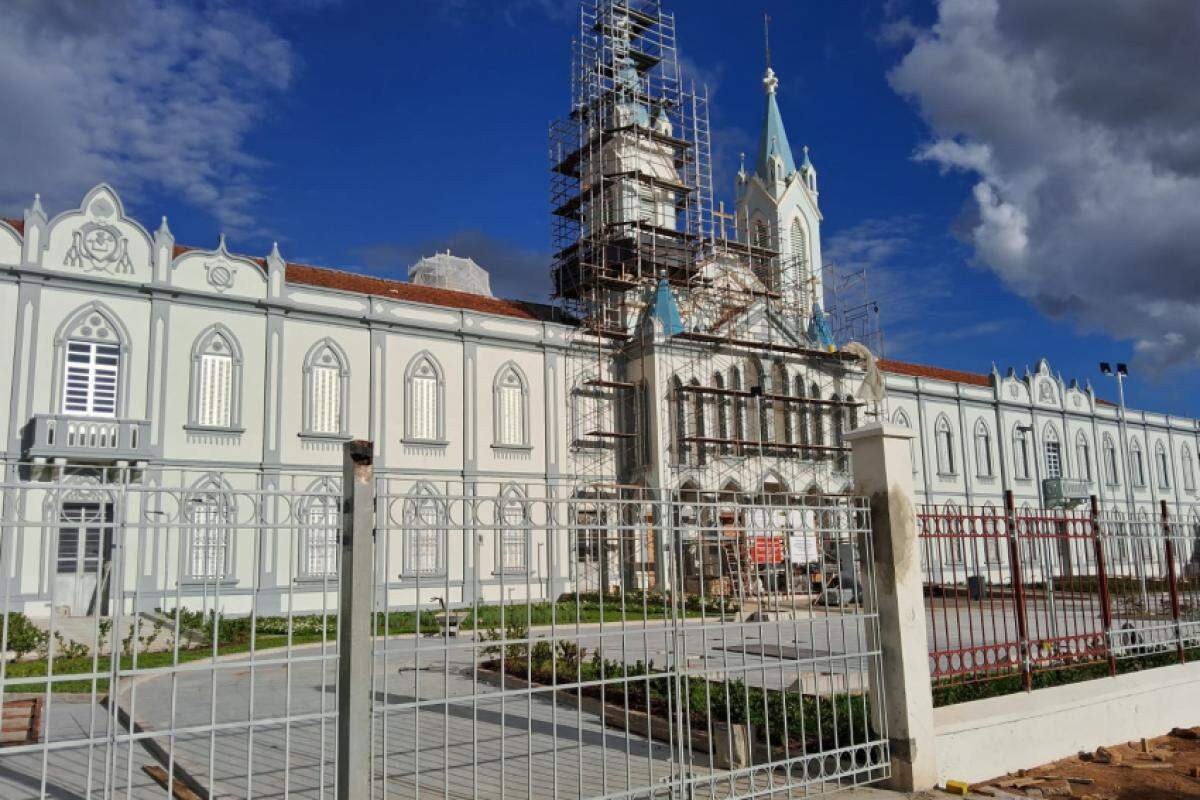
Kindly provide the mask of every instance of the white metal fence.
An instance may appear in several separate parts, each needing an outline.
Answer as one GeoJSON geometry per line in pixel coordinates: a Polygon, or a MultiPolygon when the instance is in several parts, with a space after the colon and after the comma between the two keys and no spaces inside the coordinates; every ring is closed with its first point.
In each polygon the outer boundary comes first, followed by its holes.
{"type": "Polygon", "coordinates": [[[578,494],[541,482],[470,484],[389,476],[371,479],[366,528],[343,527],[363,498],[343,497],[341,476],[42,470],[3,485],[2,571],[0,705],[5,722],[0,757],[0,797],[171,797],[178,784],[209,797],[335,797],[341,770],[357,764],[370,797],[560,798],[797,796],[883,778],[889,763],[882,704],[869,701],[870,675],[880,669],[867,506],[854,498],[779,498],[752,504],[737,496],[668,501],[626,489],[578,494]],[[363,598],[358,640],[338,626],[341,597],[363,598]],[[361,639],[366,648],[365,681],[343,678],[361,639]],[[353,570],[351,546],[372,546],[365,572],[353,570]],[[343,722],[343,764],[338,763],[339,703],[353,710],[343,722]]]}

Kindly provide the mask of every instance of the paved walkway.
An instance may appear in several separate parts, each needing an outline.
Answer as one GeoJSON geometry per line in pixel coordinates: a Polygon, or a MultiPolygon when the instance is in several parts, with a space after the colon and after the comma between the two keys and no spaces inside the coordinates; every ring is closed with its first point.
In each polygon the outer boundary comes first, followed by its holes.
{"type": "MultiPolygon", "coordinates": [[[[121,705],[145,733],[108,747],[109,710],[89,702],[51,704],[49,751],[0,752],[0,798],[40,798],[44,763],[47,798],[167,797],[141,769],[156,762],[149,748],[157,747],[217,798],[334,798],[336,653],[311,646],[293,649],[290,664],[271,664],[281,654],[259,653],[253,665],[244,657],[192,664],[172,675],[150,677],[121,685],[121,705]],[[89,730],[98,742],[92,748],[66,745],[88,739],[89,730]]],[[[470,667],[478,642],[468,634],[456,640],[397,637],[378,643],[373,730],[376,798],[645,798],[670,796],[665,784],[680,776],[669,745],[602,725],[601,718],[549,693],[504,692],[475,678],[470,667]]],[[[859,657],[814,658],[816,653],[855,654],[863,647],[857,618],[833,616],[816,625],[786,619],[773,623],[704,627],[689,621],[680,642],[689,672],[745,678],[749,684],[775,687],[865,685],[859,657]]],[[[607,659],[668,663],[668,634],[660,625],[620,633],[616,625],[561,630],[590,650],[602,644],[607,659]]],[[[772,797],[805,796],[803,790],[787,791],[784,772],[766,770],[731,777],[711,772],[705,756],[687,751],[699,798],[746,796],[752,789],[777,790],[772,797]]]]}

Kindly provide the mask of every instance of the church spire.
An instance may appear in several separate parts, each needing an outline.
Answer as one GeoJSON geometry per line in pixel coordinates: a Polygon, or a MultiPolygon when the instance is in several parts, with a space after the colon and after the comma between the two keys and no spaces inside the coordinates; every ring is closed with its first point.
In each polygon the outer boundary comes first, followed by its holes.
{"type": "Polygon", "coordinates": [[[765,16],[766,54],[767,63],[766,72],[763,82],[766,93],[766,107],[757,163],[755,173],[768,185],[777,180],[784,180],[797,170],[776,98],[779,81],[771,65],[771,57],[769,39],[769,16],[765,16]],[[781,174],[776,175],[772,165],[774,158],[778,158],[781,165],[781,174]]]}

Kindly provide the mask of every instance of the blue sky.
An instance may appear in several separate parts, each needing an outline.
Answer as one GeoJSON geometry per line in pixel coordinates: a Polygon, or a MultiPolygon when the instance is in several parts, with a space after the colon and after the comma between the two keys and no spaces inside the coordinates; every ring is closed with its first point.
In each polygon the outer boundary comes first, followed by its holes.
{"type": "MultiPolygon", "coordinates": [[[[571,36],[577,24],[572,0],[429,0],[266,3],[251,11],[211,2],[168,13],[153,0],[127,0],[149,40],[200,27],[179,45],[178,60],[148,65],[138,98],[187,94],[190,104],[219,111],[187,119],[177,155],[161,153],[177,138],[159,117],[141,127],[164,126],[156,137],[117,129],[110,144],[66,158],[70,142],[46,144],[48,161],[62,160],[66,170],[0,163],[12,178],[0,193],[0,212],[14,213],[38,190],[53,211],[77,200],[76,188],[101,174],[123,193],[135,214],[152,227],[166,213],[178,241],[204,245],[226,230],[232,249],[261,255],[277,238],[287,259],[402,277],[415,257],[448,246],[493,270],[497,293],[538,300],[548,297],[547,127],[567,106],[571,36]],[[185,75],[182,84],[161,77],[169,72],[185,75]],[[222,53],[206,60],[195,55],[214,48],[222,53]]],[[[1097,360],[1135,360],[1135,334],[1104,323],[1105,312],[1077,313],[1057,295],[1008,290],[1021,275],[970,232],[980,216],[972,190],[991,167],[970,168],[926,149],[940,137],[959,142],[989,136],[982,128],[955,130],[930,75],[911,62],[899,78],[895,72],[955,0],[885,0],[865,2],[766,0],[746,5],[708,0],[674,0],[678,34],[687,71],[710,86],[719,198],[731,203],[738,152],[754,152],[762,113],[762,11],[769,11],[782,111],[795,150],[807,143],[820,174],[825,254],[845,267],[866,266],[881,309],[888,356],[966,370],[1031,366],[1043,355],[1067,378],[1091,379],[1103,394],[1116,390],[1096,370],[1097,360]]],[[[1154,365],[1158,383],[1136,370],[1128,391],[1131,405],[1197,416],[1195,364],[1154,365]]],[[[63,29],[42,33],[86,37],[64,11],[63,29]]],[[[31,61],[54,58],[57,52],[23,44],[31,61]]],[[[21,143],[0,135],[10,162],[21,143]]],[[[1023,268],[1050,271],[1046,263],[1023,268]]]]}

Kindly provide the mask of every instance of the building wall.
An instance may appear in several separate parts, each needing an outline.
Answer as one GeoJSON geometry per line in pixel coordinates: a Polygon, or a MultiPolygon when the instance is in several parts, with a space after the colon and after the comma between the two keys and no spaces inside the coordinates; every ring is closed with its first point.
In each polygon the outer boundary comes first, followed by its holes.
{"type": "MultiPolygon", "coordinates": [[[[558,324],[286,282],[284,264],[277,254],[259,261],[229,254],[223,243],[207,252],[176,247],[166,225],[153,235],[126,217],[117,193],[103,185],[89,192],[79,207],[48,219],[37,205],[26,214],[24,237],[0,222],[0,323],[9,346],[0,348],[0,432],[9,483],[50,474],[28,471],[35,416],[62,414],[64,338],[95,313],[122,350],[117,419],[148,422],[148,436],[135,453],[57,458],[69,479],[87,485],[90,466],[133,462],[149,482],[174,492],[215,476],[234,493],[309,491],[316,480],[340,477],[343,440],[366,437],[376,442],[378,474],[398,479],[390,488],[399,493],[426,479],[446,496],[462,495],[468,485],[495,490],[517,484],[526,493],[545,494],[545,484],[562,474],[567,452],[567,392],[560,363],[567,350],[569,329],[558,324]],[[215,329],[235,344],[234,418],[226,429],[199,428],[195,423],[196,342],[215,329]],[[306,430],[306,358],[329,341],[344,360],[344,426],[337,435],[311,435],[306,430]],[[410,435],[407,375],[423,357],[437,365],[440,427],[435,441],[414,441],[410,435]],[[496,376],[513,365],[524,380],[527,440],[514,447],[496,446],[493,392],[496,376]]],[[[322,593],[295,592],[298,539],[275,535],[260,554],[255,530],[232,537],[233,576],[221,588],[231,604],[254,587],[279,594],[279,608],[302,606],[322,593]]],[[[1,554],[15,601],[45,611],[53,594],[55,530],[23,525],[18,545],[1,554]]],[[[184,535],[140,528],[126,544],[127,567],[158,576],[147,592],[164,591],[178,579],[184,535]]],[[[44,518],[49,507],[31,490],[4,509],[9,518],[31,523],[44,518]]],[[[460,583],[471,543],[460,531],[457,557],[447,557],[447,575],[460,583]]],[[[389,579],[400,593],[408,589],[398,569],[389,579]]],[[[489,584],[495,571],[481,560],[489,584]]],[[[483,546],[489,565],[495,548],[483,546]]],[[[402,557],[401,535],[392,543],[402,557]]],[[[119,502],[143,502],[144,494],[119,502]]]]}
{"type": "Polygon", "coordinates": [[[1060,444],[1062,477],[1087,481],[1103,507],[1126,509],[1131,501],[1137,512],[1158,513],[1158,503],[1166,499],[1173,513],[1200,513],[1200,494],[1197,490],[1196,453],[1200,443],[1200,428],[1196,420],[1132,410],[1126,416],[1127,444],[1122,451],[1118,408],[1097,399],[1093,390],[1066,383],[1043,361],[1026,376],[992,374],[990,387],[893,373],[887,376],[889,420],[896,422],[908,421],[918,434],[913,446],[915,482],[918,498],[927,503],[1002,507],[1005,488],[1012,488],[1017,506],[1043,504],[1041,480],[1047,477],[1047,442],[1056,437],[1060,444]],[[954,444],[953,469],[939,468],[937,431],[942,420],[949,426],[954,444]],[[1014,435],[1018,426],[1028,429],[1029,464],[1028,477],[1020,475],[1014,435]],[[1134,447],[1142,448],[1144,482],[1129,481],[1127,477],[1134,447]],[[992,470],[980,469],[977,425],[986,429],[992,470]],[[1113,442],[1117,462],[1117,478],[1114,483],[1106,473],[1104,442],[1113,442]],[[1155,452],[1161,447],[1167,458],[1166,481],[1162,480],[1155,452]],[[1087,465],[1082,464],[1081,442],[1086,446],[1087,465]]]}

